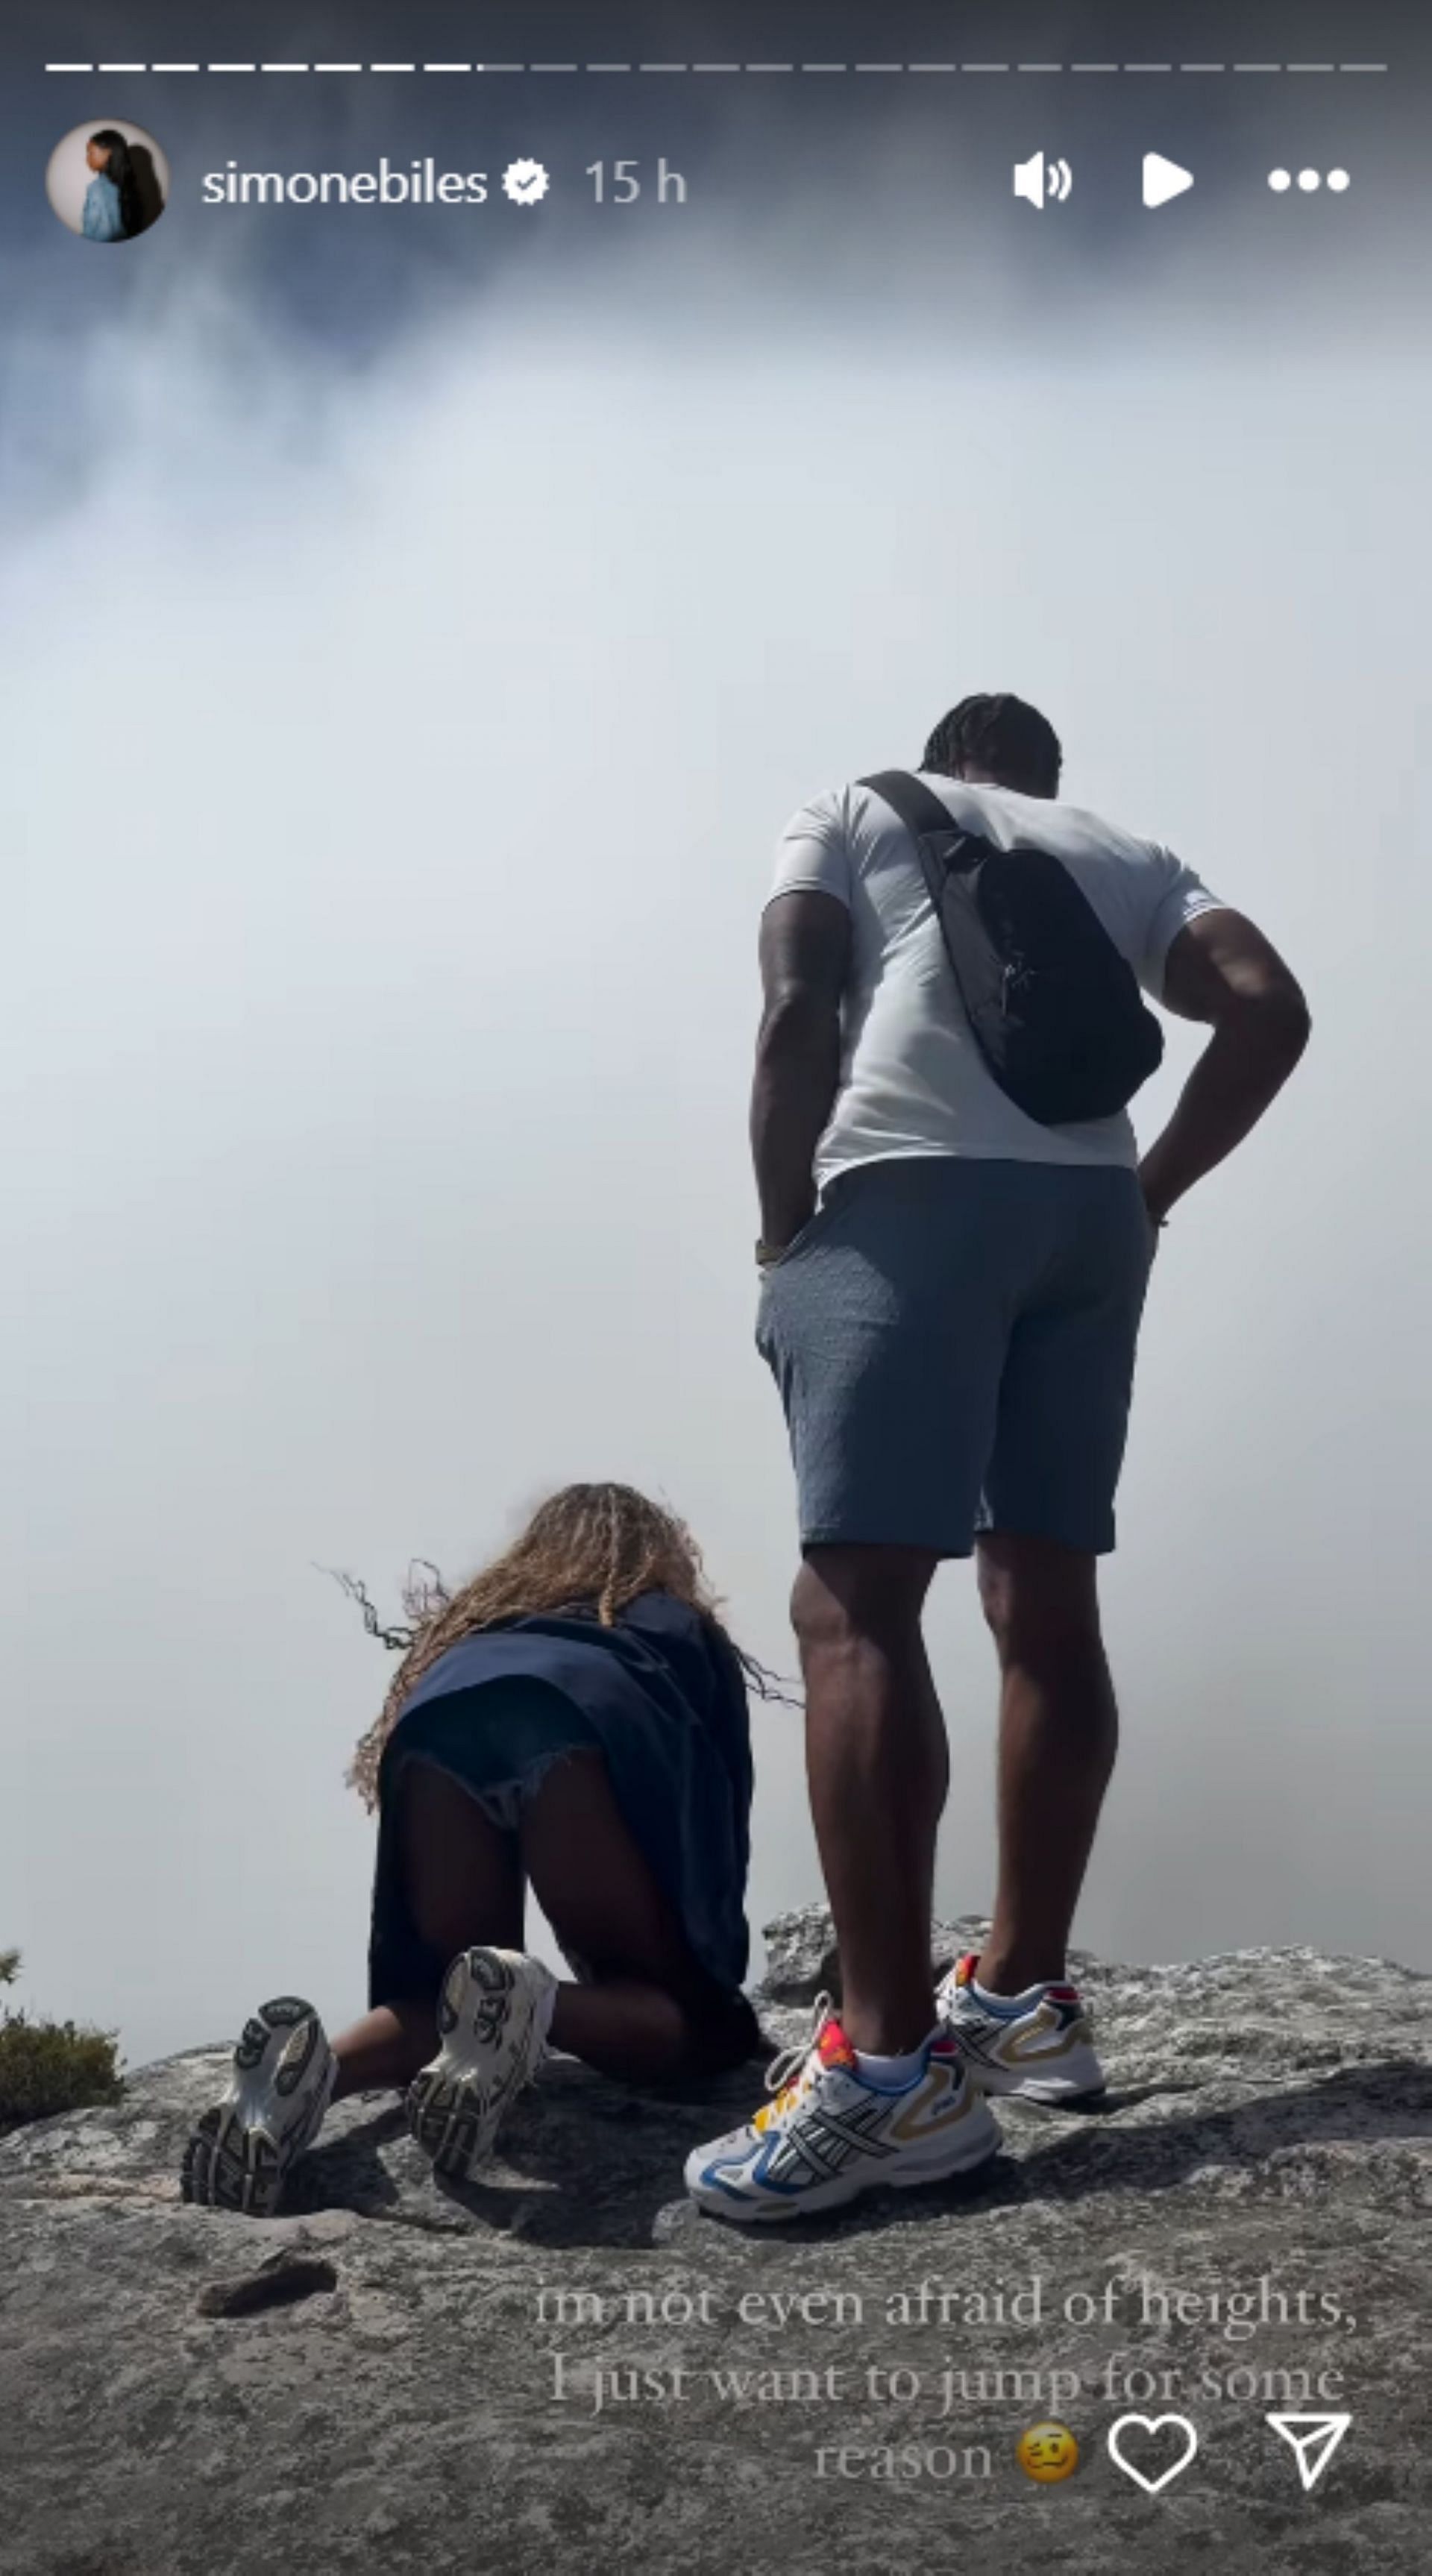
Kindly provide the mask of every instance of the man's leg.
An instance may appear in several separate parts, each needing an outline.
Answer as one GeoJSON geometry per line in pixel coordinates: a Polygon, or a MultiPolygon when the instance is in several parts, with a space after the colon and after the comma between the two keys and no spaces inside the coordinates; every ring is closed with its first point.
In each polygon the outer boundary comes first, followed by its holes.
{"type": "Polygon", "coordinates": [[[930,1957],[935,1847],[949,1773],[947,1738],[920,1630],[923,1603],[939,1558],[931,1551],[896,1546],[812,1545],[792,1592],[792,1612],[806,1685],[807,1764],[814,1824],[840,1951],[843,2026],[856,2049],[893,2056],[918,2048],[936,2023],[930,1957]]]}
{"type": "Polygon", "coordinates": [[[993,1994],[1013,1995],[1037,1982],[1064,1979],[1069,1934],[1117,1747],[1117,1709],[1100,1630],[1095,1556],[1037,1537],[995,1530],[978,1542],[978,1575],[983,1608],[996,1642],[1002,1676],[998,1785],[999,1877],[993,1924],[976,1974],[993,1994]]]}

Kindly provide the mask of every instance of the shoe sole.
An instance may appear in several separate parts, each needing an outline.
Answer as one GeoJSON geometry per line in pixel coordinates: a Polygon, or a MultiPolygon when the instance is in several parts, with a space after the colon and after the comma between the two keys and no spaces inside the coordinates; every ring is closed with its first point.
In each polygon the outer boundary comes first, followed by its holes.
{"type": "Polygon", "coordinates": [[[405,2101],[409,2130],[437,2172],[451,2179],[468,2180],[490,2157],[500,2122],[512,2099],[528,2080],[526,2044],[535,2013],[536,1997],[501,1951],[476,1947],[455,1959],[445,1977],[438,2004],[439,2056],[410,2083],[405,2101]]]}
{"type": "Polygon", "coordinates": [[[1108,2088],[1104,2085],[1082,2089],[1047,2089],[1021,2083],[1009,2088],[998,2088],[997,2098],[1004,2100],[1022,2100],[1044,2108],[1093,2110],[1105,2106],[1108,2088]]]}
{"type": "Polygon", "coordinates": [[[260,2006],[244,2028],[233,2056],[234,2084],[228,2098],[203,2112],[188,2139],[181,2170],[181,2194],[184,2202],[264,2217],[273,2214],[290,2167],[318,2129],[332,2092],[332,2074],[320,2067],[312,2094],[295,2121],[285,2123],[280,2116],[323,2057],[336,2072],[316,2009],[301,1997],[277,1997],[260,2006]]]}
{"type": "Polygon", "coordinates": [[[967,2049],[966,2054],[971,2079],[985,2095],[1001,2099],[1025,2100],[1047,2107],[1095,2107],[1106,2099],[1107,2086],[1102,2076],[1094,2083],[1084,2086],[1045,2082],[1037,2077],[1011,2077],[998,2068],[988,2066],[967,2049]]]}
{"type": "Polygon", "coordinates": [[[846,2206],[867,2193],[884,2189],[905,2190],[928,2188],[983,2172],[999,2153],[1002,2140],[992,2122],[993,2134],[985,2146],[938,2170],[892,2172],[883,2167],[860,2174],[836,2178],[787,2201],[728,2198],[688,2184],[689,2197],[705,2214],[743,2225],[781,2224],[808,2215],[821,2215],[846,2206]]]}

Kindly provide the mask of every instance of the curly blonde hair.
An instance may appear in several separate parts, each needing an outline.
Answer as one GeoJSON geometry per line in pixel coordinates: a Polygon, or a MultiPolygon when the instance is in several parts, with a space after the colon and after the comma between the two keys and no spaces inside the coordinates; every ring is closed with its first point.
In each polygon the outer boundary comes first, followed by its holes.
{"type": "MultiPolygon", "coordinates": [[[[411,1626],[384,1628],[361,1584],[348,1577],[338,1578],[362,1606],[370,1632],[403,1655],[377,1719],[362,1737],[346,1777],[371,1811],[376,1806],[379,1769],[384,1746],[407,1698],[436,1660],[471,1633],[517,1618],[581,1607],[594,1610],[602,1625],[611,1626],[628,1604],[645,1591],[663,1590],[717,1623],[718,1604],[705,1581],[699,1549],[684,1521],[619,1482],[568,1485],[542,1503],[512,1545],[452,1595],[430,1565],[411,1572],[402,1595],[411,1626]]],[[[736,1650],[746,1672],[761,1685],[760,1668],[736,1650]]]]}

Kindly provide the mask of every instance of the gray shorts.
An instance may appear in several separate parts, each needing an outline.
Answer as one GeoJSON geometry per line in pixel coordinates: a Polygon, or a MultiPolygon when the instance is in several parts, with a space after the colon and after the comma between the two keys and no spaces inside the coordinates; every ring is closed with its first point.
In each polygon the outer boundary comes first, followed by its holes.
{"type": "Polygon", "coordinates": [[[836,1177],[812,1219],[762,1281],[756,1340],[779,1385],[796,1469],[802,1544],[896,1544],[965,1557],[982,1529],[1044,1536],[1086,1553],[1111,1551],[1139,1324],[1156,1235],[1135,1172],[1125,1168],[936,1156],[876,1161],[836,1177]]]}

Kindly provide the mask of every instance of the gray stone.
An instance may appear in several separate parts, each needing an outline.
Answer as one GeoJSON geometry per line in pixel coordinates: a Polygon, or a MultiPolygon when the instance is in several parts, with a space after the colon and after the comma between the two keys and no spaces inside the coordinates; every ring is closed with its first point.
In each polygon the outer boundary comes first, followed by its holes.
{"type": "MultiPolygon", "coordinates": [[[[227,2049],[199,2050],[138,2072],[118,2106],[35,2124],[0,2143],[0,2417],[6,2456],[0,2566],[5,2576],[284,2576],[293,2571],[651,2571],[651,2576],[902,2576],[927,2563],[1001,2576],[1232,2569],[1274,2576],[1423,2576],[1432,2503],[1423,2462],[1432,2142],[1432,1981],[1387,1962],[1255,1950],[1167,1968],[1078,1963],[1112,2079],[1101,2115],[1003,2108],[1006,2153],[970,2185],[868,2201],[838,2218],[750,2236],[701,2218],[680,2193],[683,2156],[761,2098],[759,2065],[702,2092],[625,2092],[562,2060],[516,2108],[481,2185],[439,2189],[389,2096],[343,2104],[294,2176],[287,2214],[262,2222],[184,2208],[176,2179],[188,2123],[224,2080],[227,2049]],[[1150,2497],[1107,2457],[1108,2426],[1122,2413],[1187,2415],[1201,2448],[1178,2481],[1150,2497]],[[1352,2412],[1352,2427],[1311,2496],[1267,2411],[1352,2412]],[[1032,2486],[1014,2458],[1024,2425],[1054,2413],[1079,2436],[1082,2463],[1065,2485],[1032,2486]],[[204,2315],[203,2294],[270,2266],[333,2285],[291,2304],[204,2315]]],[[[813,1908],[771,1926],[764,2017],[774,2047],[798,2035],[831,1968],[829,1919],[813,1908]]],[[[1179,2437],[1129,2433],[1130,2459],[1156,2476],[1179,2437]]],[[[942,1960],[980,1936],[967,1921],[937,1929],[942,1960]]]]}

